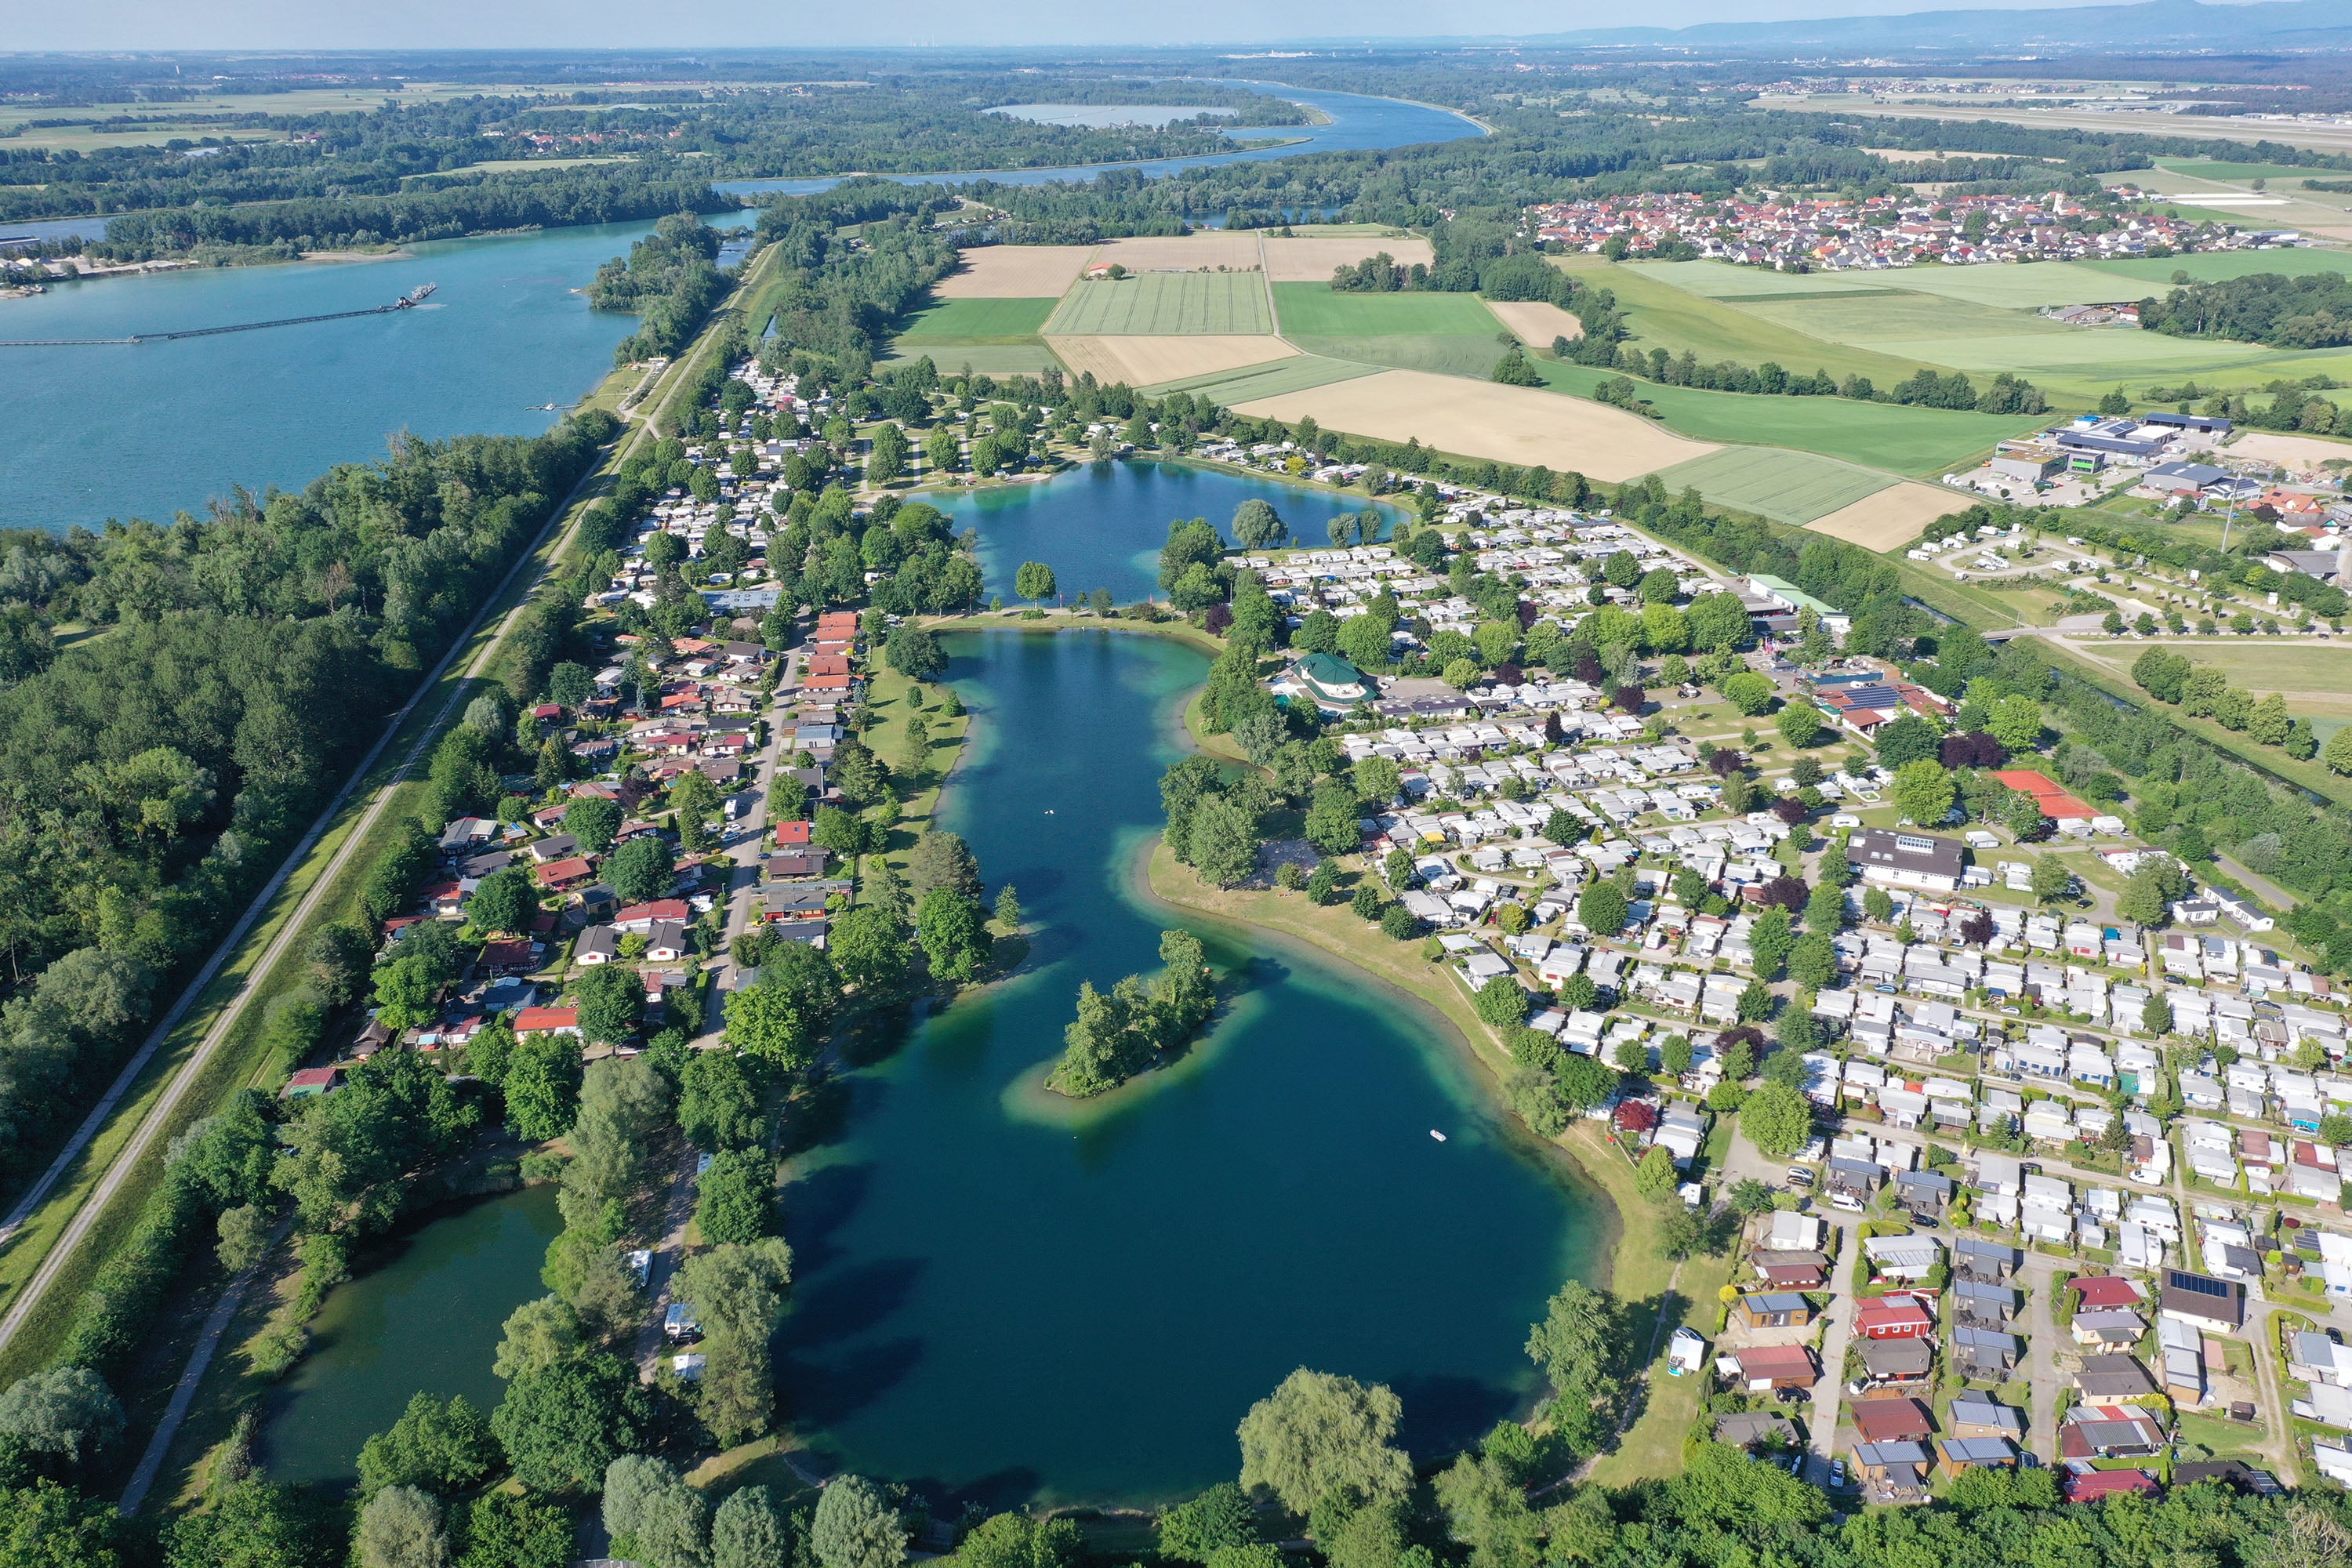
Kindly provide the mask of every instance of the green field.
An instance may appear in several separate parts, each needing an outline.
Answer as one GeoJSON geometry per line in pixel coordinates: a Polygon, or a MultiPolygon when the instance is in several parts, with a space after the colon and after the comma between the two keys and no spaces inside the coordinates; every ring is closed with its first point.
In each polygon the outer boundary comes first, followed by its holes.
{"type": "MultiPolygon", "coordinates": [[[[2198,281],[2221,280],[2263,273],[2298,276],[2328,271],[2352,274],[2352,251],[2294,247],[2276,250],[2210,252],[2165,258],[2084,263],[2080,265],[2098,271],[2159,285],[2168,284],[2177,270],[2198,281]]],[[[2242,213],[2229,219],[2243,225],[2251,221],[2242,213]]]]}
{"type": "Polygon", "coordinates": [[[979,343],[1033,342],[1058,303],[1055,299],[952,299],[933,305],[912,316],[899,334],[900,339],[979,343]]]}
{"type": "Polygon", "coordinates": [[[1672,492],[1695,486],[1709,501],[1791,525],[1804,525],[1895,483],[1888,475],[1817,455],[1768,447],[1733,447],[1675,465],[1659,475],[1672,492]]]}
{"type": "Polygon", "coordinates": [[[1492,342],[1502,325],[1475,295],[1442,292],[1339,293],[1322,282],[1274,284],[1281,332],[1288,337],[1360,338],[1380,336],[1444,336],[1483,335],[1492,342]]]}
{"type": "MultiPolygon", "coordinates": [[[[1835,398],[1746,395],[1636,383],[1640,396],[1651,400],[1671,429],[1700,439],[1765,444],[1814,453],[1900,474],[1932,477],[1990,449],[1999,439],[2029,432],[2047,423],[2046,417],[1981,415],[1835,398]]],[[[1561,392],[1588,396],[1609,373],[1549,360],[1537,363],[1548,386],[1561,392]]]]}
{"type": "Polygon", "coordinates": [[[1264,277],[1258,273],[1154,272],[1113,280],[1082,280],[1066,294],[1041,330],[1047,335],[1254,335],[1274,331],[1265,300],[1264,277]]]}
{"type": "Polygon", "coordinates": [[[1391,368],[1412,369],[1483,379],[1489,377],[1506,350],[1492,333],[1483,334],[1412,334],[1338,337],[1291,335],[1290,341],[1309,354],[1391,368]]]}
{"type": "Polygon", "coordinates": [[[1735,308],[1794,331],[1843,344],[1872,345],[1927,339],[2039,331],[2065,336],[2074,331],[2020,310],[1998,308],[1973,301],[1923,293],[1892,291],[1864,295],[1832,295],[1797,300],[1745,300],[1735,308]]]}
{"type": "Polygon", "coordinates": [[[1297,356],[1258,367],[1197,377],[1151,389],[1156,395],[1181,389],[1204,395],[1219,405],[1230,406],[1257,399],[1270,398],[1378,373],[1379,366],[1307,356],[1297,356]]]}
{"type": "Polygon", "coordinates": [[[2294,166],[2268,163],[2236,163],[2224,162],[2177,159],[2157,159],[2158,166],[2171,174],[2192,179],[2243,184],[2258,179],[2274,181],[2309,176],[2343,178],[2343,171],[2306,166],[2294,166]]]}
{"type": "MultiPolygon", "coordinates": [[[[1921,363],[1861,346],[1832,342],[1797,331],[1731,302],[1699,297],[1654,274],[1664,268],[1620,267],[1599,274],[1582,272],[1580,280],[1613,290],[1638,349],[1664,348],[1674,354],[1688,352],[1708,363],[1729,360],[1753,366],[1769,361],[1802,374],[1822,369],[1840,380],[1850,374],[1865,376],[1879,385],[1894,385],[1922,368],[1921,363]]],[[[1785,285],[1803,279],[1778,274],[1774,280],[1785,285]]]]}
{"type": "Polygon", "coordinates": [[[2007,333],[1989,332],[1924,339],[1887,346],[1988,376],[2004,369],[2035,381],[2056,404],[2091,395],[2111,384],[2136,384],[2151,377],[2203,376],[2276,362],[2275,374],[2310,374],[2300,361],[2260,345],[2206,339],[2174,338],[2165,334],[2125,329],[2063,329],[2049,331],[2022,329],[2007,333]]]}
{"type": "Polygon", "coordinates": [[[2013,310],[2032,310],[2046,305],[2113,302],[2120,298],[2114,279],[2073,262],[2045,262],[1965,265],[1921,264],[1886,275],[1889,285],[1914,292],[2013,310]]]}
{"type": "MultiPolygon", "coordinates": [[[[1602,277],[1584,279],[1612,288],[1614,277],[1626,274],[1660,279],[1685,291],[1711,299],[1734,300],[1751,297],[1797,297],[1802,295],[1876,291],[1890,287],[1889,275],[1874,272],[1823,272],[1795,274],[1717,261],[1624,262],[1602,277]]],[[[1593,269],[1575,268],[1580,275],[1593,269]]]]}

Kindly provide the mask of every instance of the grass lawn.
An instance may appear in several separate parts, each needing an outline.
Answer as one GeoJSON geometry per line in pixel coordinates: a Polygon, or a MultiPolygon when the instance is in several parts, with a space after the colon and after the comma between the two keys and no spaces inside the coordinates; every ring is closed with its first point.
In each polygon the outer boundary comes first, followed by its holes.
{"type": "Polygon", "coordinates": [[[1886,474],[1813,454],[1773,447],[1734,447],[1674,466],[1660,476],[1673,491],[1694,485],[1711,501],[1793,525],[1808,523],[1875,492],[1894,482],[1886,474]]]}
{"type": "Polygon", "coordinates": [[[1502,325],[1475,295],[1444,292],[1338,293],[1327,283],[1292,282],[1273,285],[1282,333],[1291,337],[1361,338],[1385,336],[1482,336],[1492,344],[1502,325]]]}
{"type": "Polygon", "coordinates": [[[900,339],[940,340],[982,343],[1032,342],[1058,303],[1055,299],[949,299],[924,310],[910,318],[899,335],[900,339]]]}
{"type": "MultiPolygon", "coordinates": [[[[1837,398],[1748,395],[1636,382],[1638,395],[1654,403],[1670,429],[1699,439],[1761,444],[1798,449],[1908,476],[1936,476],[1992,448],[1998,440],[2044,426],[2047,417],[1983,415],[1837,398]]],[[[1535,363],[1548,387],[1587,397],[1611,372],[1540,358],[1535,363]]]]}
{"type": "Polygon", "coordinates": [[[1392,334],[1360,336],[1292,336],[1290,341],[1311,355],[1332,360],[1487,379],[1506,351],[1490,331],[1486,333],[1392,334]]]}
{"type": "MultiPolygon", "coordinates": [[[[2273,638],[2158,639],[2167,649],[2221,671],[2230,681],[2260,696],[2276,691],[2287,693],[2290,711],[2299,716],[2352,716],[2352,647],[2282,642],[2273,638]]],[[[2134,640],[2094,645],[2075,650],[2127,678],[2130,666],[2150,645],[2134,640]]]]}
{"type": "Polygon", "coordinates": [[[2244,184],[2258,179],[2272,181],[2306,177],[2343,178],[2341,170],[2269,163],[2242,163],[2207,160],[2163,158],[2156,160],[2158,167],[2183,177],[2220,182],[2244,184]]]}
{"type": "Polygon", "coordinates": [[[1052,335],[1265,334],[1273,331],[1262,275],[1255,272],[1215,273],[1142,273],[1118,280],[1081,281],[1064,296],[1042,331],[1052,335]]]}

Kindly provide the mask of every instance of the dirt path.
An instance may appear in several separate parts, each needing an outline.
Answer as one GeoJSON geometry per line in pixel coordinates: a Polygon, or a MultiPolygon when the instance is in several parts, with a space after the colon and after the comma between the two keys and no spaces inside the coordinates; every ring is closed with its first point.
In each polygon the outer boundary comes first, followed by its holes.
{"type": "Polygon", "coordinates": [[[700,1152],[688,1144],[681,1156],[667,1202],[663,1234],[653,1248],[646,1288],[651,1302],[634,1350],[642,1381],[652,1383],[665,1342],[663,1320],[671,1299],[670,1289],[683,1250],[686,1233],[695,1207],[697,1168],[700,1152]]]}

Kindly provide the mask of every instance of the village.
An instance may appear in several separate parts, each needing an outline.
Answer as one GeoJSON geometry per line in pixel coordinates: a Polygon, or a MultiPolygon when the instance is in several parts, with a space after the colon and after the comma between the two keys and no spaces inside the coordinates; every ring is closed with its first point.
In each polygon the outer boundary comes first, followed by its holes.
{"type": "Polygon", "coordinates": [[[2207,223],[2090,204],[2055,190],[2043,195],[1884,195],[1854,200],[1784,195],[1759,199],[1717,199],[1689,193],[1651,193],[1537,205],[1523,209],[1522,221],[1529,237],[1570,250],[1640,257],[1672,253],[1787,271],[1879,269],[1934,262],[1965,265],[2052,259],[2094,260],[2216,249],[2259,248],[2295,237],[2264,231],[2225,232],[2207,223]]]}

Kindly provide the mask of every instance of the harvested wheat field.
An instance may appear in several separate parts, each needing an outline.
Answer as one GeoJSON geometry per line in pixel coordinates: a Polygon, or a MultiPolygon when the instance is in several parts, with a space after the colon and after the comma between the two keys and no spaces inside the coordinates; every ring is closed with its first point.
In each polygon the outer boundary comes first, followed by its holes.
{"type": "Polygon", "coordinates": [[[962,268],[934,285],[933,294],[940,299],[1054,299],[1061,295],[1079,278],[1093,247],[1086,246],[992,246],[961,250],[962,268]]]}
{"type": "Polygon", "coordinates": [[[1716,445],[1676,437],[1654,422],[1607,405],[1541,391],[1416,371],[1394,371],[1234,405],[1237,413],[1293,422],[1310,416],[1328,429],[1400,443],[1413,438],[1443,451],[1525,467],[1537,464],[1615,483],[1716,451],[1716,445]]]}
{"type": "Polygon", "coordinates": [[[1266,335],[1130,335],[1063,336],[1047,339],[1048,344],[1072,374],[1092,372],[1099,384],[1121,383],[1139,387],[1213,374],[1295,356],[1300,352],[1276,337],[1266,335]]]}
{"type": "Polygon", "coordinates": [[[1807,529],[1883,553],[1911,544],[1937,520],[1967,508],[1969,498],[1941,487],[1908,481],[1888,487],[1805,525],[1807,529]]]}
{"type": "Polygon", "coordinates": [[[1539,348],[1547,347],[1557,338],[1579,339],[1584,334],[1577,316],[1549,302],[1487,300],[1486,309],[1526,342],[1539,348]]]}
{"type": "Polygon", "coordinates": [[[1385,251],[1398,266],[1433,265],[1433,252],[1428,239],[1410,235],[1391,237],[1365,235],[1283,238],[1269,237],[1264,241],[1267,269],[1272,280],[1328,283],[1338,267],[1355,264],[1385,251]]]}
{"type": "Polygon", "coordinates": [[[1189,236],[1122,237],[1105,241],[1093,251],[1092,265],[1121,264],[1132,272],[1171,270],[1257,270],[1262,263],[1257,237],[1253,233],[1202,232],[1189,236]]]}

